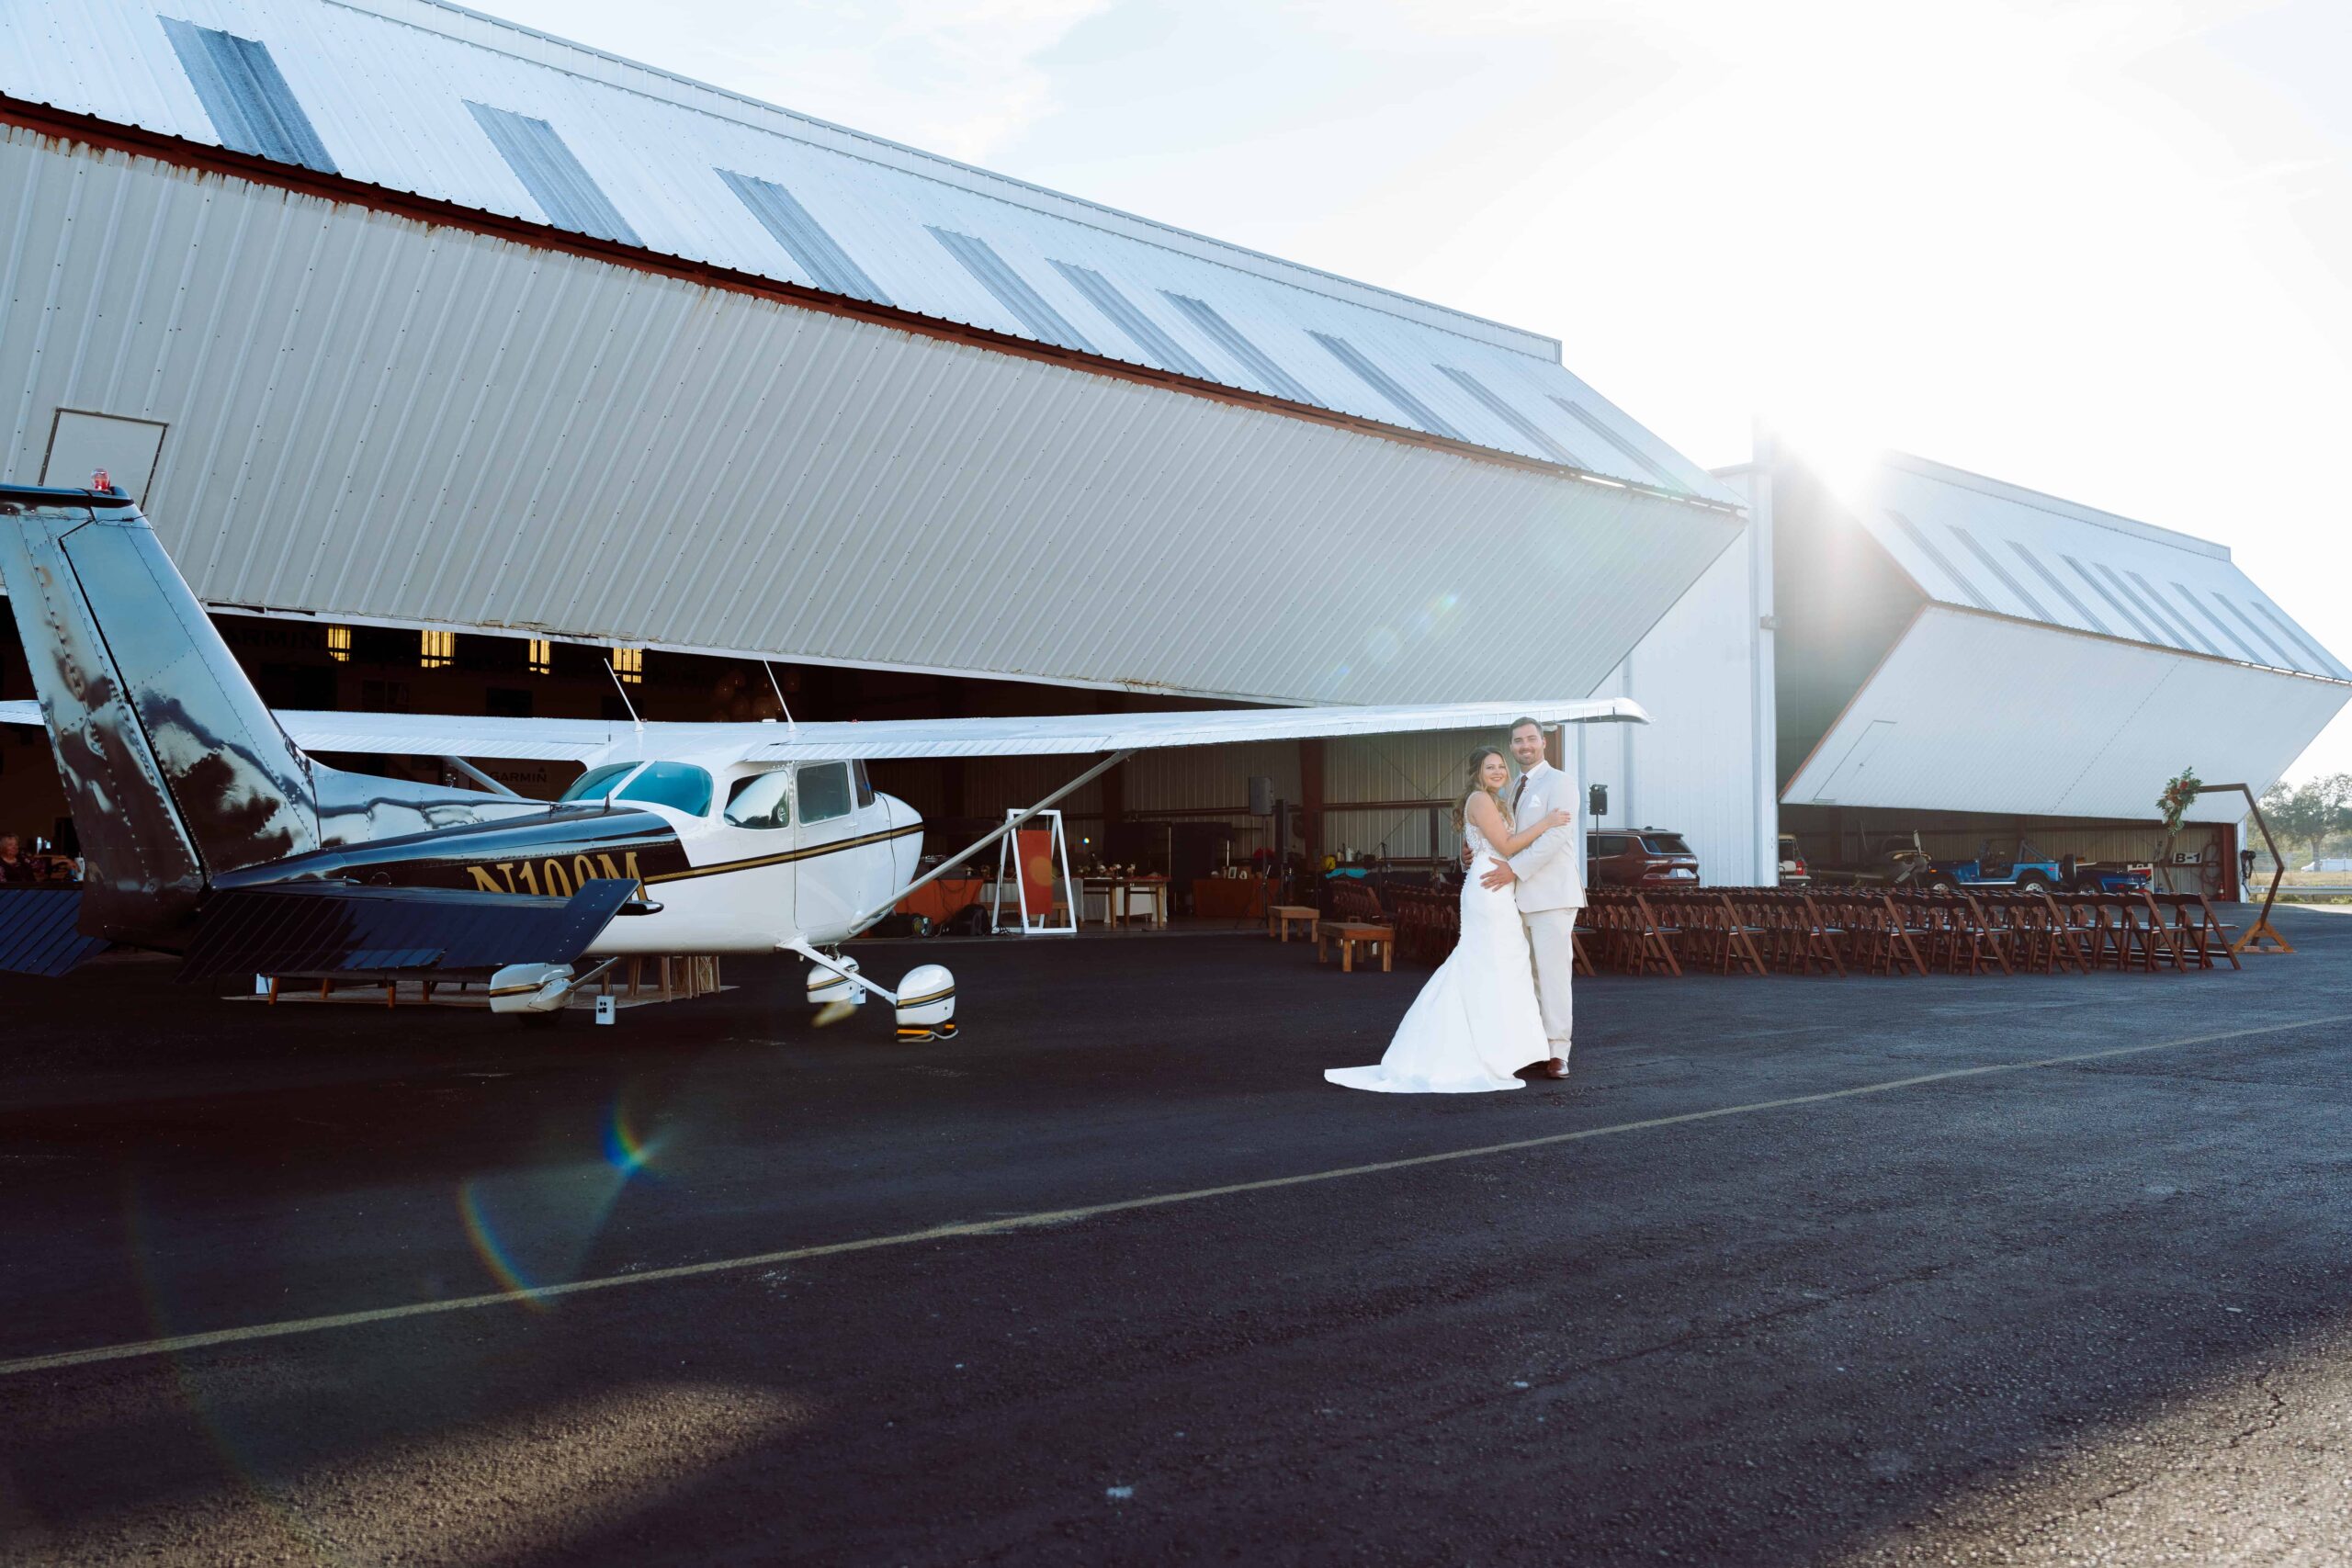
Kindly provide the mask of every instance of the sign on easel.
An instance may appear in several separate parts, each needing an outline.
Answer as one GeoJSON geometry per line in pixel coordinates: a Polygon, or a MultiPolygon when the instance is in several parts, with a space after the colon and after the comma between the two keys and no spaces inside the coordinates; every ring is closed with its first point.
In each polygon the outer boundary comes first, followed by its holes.
{"type": "MultiPolygon", "coordinates": [[[[1078,929],[1077,899],[1068,867],[1067,840],[1061,812],[1056,808],[1035,812],[1031,819],[1049,819],[1046,829],[1020,828],[999,840],[1000,858],[990,910],[990,931],[1003,931],[1000,919],[1002,896],[1009,875],[1014,887],[1023,934],[1074,934],[1078,929]],[[1067,909],[1068,924],[1053,924],[1057,869],[1059,885],[1074,890],[1067,909]]],[[[1008,809],[1009,820],[1021,813],[1008,809]]]]}

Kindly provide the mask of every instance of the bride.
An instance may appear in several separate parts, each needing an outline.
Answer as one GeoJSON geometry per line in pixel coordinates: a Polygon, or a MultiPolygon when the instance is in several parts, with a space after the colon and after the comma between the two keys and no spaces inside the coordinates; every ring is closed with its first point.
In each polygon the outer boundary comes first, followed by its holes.
{"type": "Polygon", "coordinates": [[[1487,747],[1474,753],[1455,823],[1475,858],[1462,887],[1459,944],[1419,992],[1377,1066],[1326,1070],[1326,1079],[1343,1087],[1385,1092],[1453,1093],[1518,1089],[1517,1070],[1552,1055],[1541,1019],[1525,931],[1510,888],[1487,889],[1477,875],[1489,855],[1509,858],[1545,832],[1574,821],[1568,811],[1553,811],[1514,833],[1501,800],[1510,774],[1502,752],[1487,747]]]}

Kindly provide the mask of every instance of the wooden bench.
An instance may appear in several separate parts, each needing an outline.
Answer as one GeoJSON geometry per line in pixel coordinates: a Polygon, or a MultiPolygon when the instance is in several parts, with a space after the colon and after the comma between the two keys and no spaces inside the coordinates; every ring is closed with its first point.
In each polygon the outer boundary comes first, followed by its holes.
{"type": "Polygon", "coordinates": [[[1283,942],[1287,942],[1290,929],[1295,924],[1304,925],[1307,935],[1313,936],[1320,911],[1314,907],[1281,905],[1272,905],[1268,911],[1269,933],[1283,942]]]}
{"type": "Polygon", "coordinates": [[[1394,927],[1356,921],[1318,922],[1316,929],[1318,964],[1325,961],[1328,942],[1336,941],[1340,946],[1342,972],[1351,972],[1353,953],[1356,946],[1377,947],[1380,953],[1382,972],[1389,972],[1392,965],[1395,932],[1394,927]]]}

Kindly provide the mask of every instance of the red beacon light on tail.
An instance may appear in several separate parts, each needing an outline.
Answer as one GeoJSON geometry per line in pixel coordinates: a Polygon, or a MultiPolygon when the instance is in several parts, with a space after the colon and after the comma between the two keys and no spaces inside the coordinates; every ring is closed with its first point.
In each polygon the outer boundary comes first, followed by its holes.
{"type": "Polygon", "coordinates": [[[94,491],[99,493],[110,493],[113,489],[108,472],[100,468],[93,473],[90,488],[94,491]]]}

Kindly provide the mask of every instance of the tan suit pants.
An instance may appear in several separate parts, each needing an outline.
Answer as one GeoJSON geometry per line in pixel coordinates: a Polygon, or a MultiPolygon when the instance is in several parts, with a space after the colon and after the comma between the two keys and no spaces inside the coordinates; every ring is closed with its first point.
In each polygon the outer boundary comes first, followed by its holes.
{"type": "Polygon", "coordinates": [[[1565,908],[1522,913],[1544,1032],[1551,1046],[1551,1055],[1566,1062],[1571,1049],[1573,1012],[1574,930],[1577,910],[1565,908]]]}

